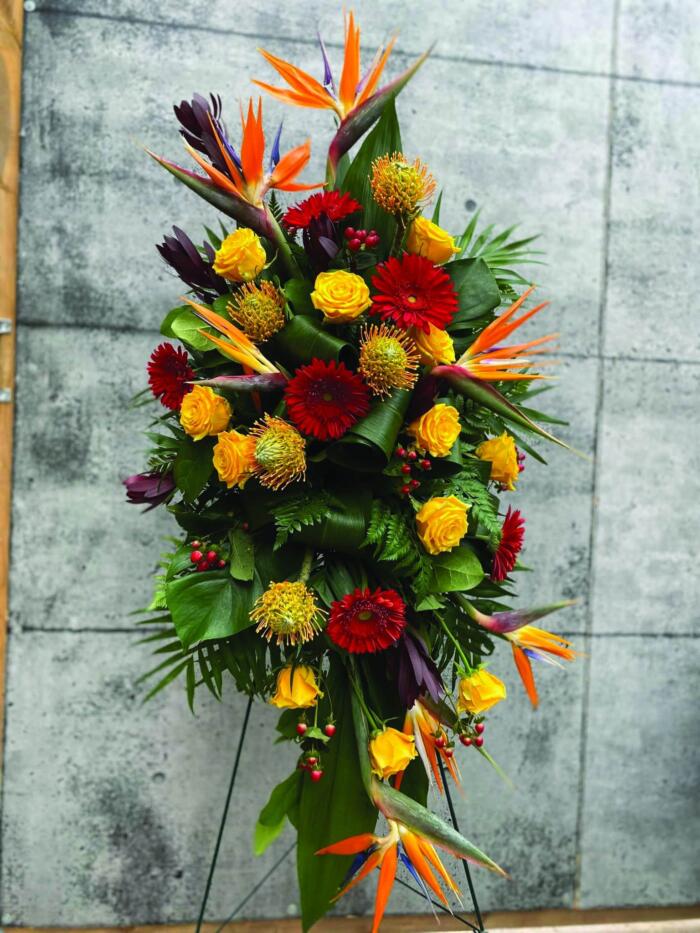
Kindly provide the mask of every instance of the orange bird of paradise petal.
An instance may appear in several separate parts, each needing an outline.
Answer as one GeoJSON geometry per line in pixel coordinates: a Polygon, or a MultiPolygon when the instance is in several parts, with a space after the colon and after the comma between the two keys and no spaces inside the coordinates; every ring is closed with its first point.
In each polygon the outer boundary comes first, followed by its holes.
{"type": "Polygon", "coordinates": [[[459,899],[460,890],[443,865],[433,845],[417,833],[398,821],[388,819],[389,832],[384,838],[371,833],[359,834],[321,849],[315,854],[356,855],[345,882],[333,900],[337,900],[378,867],[379,873],[372,929],[372,933],[378,933],[385,912],[400,860],[449,908],[449,904],[436,873],[449,890],[459,899]]]}
{"type": "Polygon", "coordinates": [[[224,139],[219,125],[210,115],[209,119],[211,131],[219,149],[226,168],[224,172],[210,164],[202,155],[190,146],[185,145],[188,152],[210,179],[214,186],[255,206],[260,206],[267,191],[273,189],[288,191],[310,190],[323,187],[324,183],[300,183],[294,181],[310,160],[311,146],[309,140],[282,155],[274,154],[269,172],[264,171],[265,139],[262,118],[262,99],[258,100],[257,113],[250,99],[246,114],[241,108],[242,139],[239,166],[235,161],[224,139]]]}
{"type": "MultiPolygon", "coordinates": [[[[403,729],[404,733],[414,736],[416,748],[425,768],[430,783],[434,779],[440,793],[444,792],[443,783],[438,764],[438,755],[458,786],[461,782],[461,777],[453,756],[447,753],[446,735],[439,720],[417,700],[411,708],[407,711],[403,729]]],[[[395,789],[400,789],[404,772],[400,772],[395,778],[394,785],[395,789]]]]}
{"type": "Polygon", "coordinates": [[[465,369],[475,378],[487,381],[509,381],[542,379],[546,377],[538,373],[511,371],[515,369],[522,370],[533,362],[528,357],[548,352],[542,345],[556,338],[558,334],[551,334],[522,343],[508,346],[500,346],[514,331],[547,306],[549,302],[544,302],[524,313],[519,318],[515,316],[535,287],[531,286],[503,313],[488,325],[464,353],[457,364],[465,369]]]}
{"type": "Polygon", "coordinates": [[[573,661],[577,656],[577,652],[570,647],[571,643],[562,637],[531,625],[527,625],[504,636],[511,642],[515,664],[529,698],[534,708],[539,705],[539,698],[534,679],[531,662],[533,658],[540,661],[561,666],[555,658],[560,658],[566,661],[573,661]]]}
{"type": "Polygon", "coordinates": [[[324,64],[324,83],[322,84],[305,71],[263,49],[257,49],[260,53],[286,83],[287,87],[277,87],[255,79],[255,84],[276,98],[290,105],[316,109],[334,110],[342,121],[359,108],[374,94],[396,40],[392,38],[385,47],[378,50],[369,69],[363,77],[361,73],[360,31],[351,12],[346,16],[344,57],[340,80],[336,89],[323,42],[321,46],[324,64]]]}

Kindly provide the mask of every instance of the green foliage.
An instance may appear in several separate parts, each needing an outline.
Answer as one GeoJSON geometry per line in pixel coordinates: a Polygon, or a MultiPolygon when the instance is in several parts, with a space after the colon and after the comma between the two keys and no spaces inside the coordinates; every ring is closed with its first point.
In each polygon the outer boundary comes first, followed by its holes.
{"type": "Polygon", "coordinates": [[[478,233],[477,226],[480,212],[477,210],[462,235],[456,239],[461,255],[468,258],[481,258],[489,267],[495,278],[501,293],[511,301],[518,297],[514,286],[526,286],[531,283],[515,270],[513,266],[527,264],[542,264],[538,257],[543,255],[542,251],[533,249],[529,246],[537,239],[538,235],[517,239],[512,239],[513,232],[518,228],[516,224],[494,235],[494,225],[489,225],[478,233]]]}
{"type": "Polygon", "coordinates": [[[352,690],[342,665],[337,656],[332,656],[327,682],[337,727],[336,735],[323,754],[324,778],[318,784],[305,779],[302,784],[298,824],[297,868],[300,892],[303,930],[307,930],[326,913],[348,870],[353,857],[319,856],[314,854],[321,848],[350,836],[373,830],[377,819],[377,809],[367,796],[357,764],[357,751],[350,700],[352,690]]]}
{"type": "Polygon", "coordinates": [[[186,498],[191,501],[197,498],[204,488],[213,471],[212,455],[214,444],[214,438],[204,438],[199,441],[194,441],[186,436],[179,443],[179,448],[173,463],[173,471],[175,482],[186,498]]]}
{"type": "Polygon", "coordinates": [[[372,173],[372,163],[381,156],[401,151],[402,147],[400,129],[395,107],[395,103],[392,99],[385,106],[381,117],[365,139],[342,180],[341,189],[349,193],[364,206],[362,217],[362,226],[367,229],[375,229],[380,237],[382,244],[387,250],[393,239],[396,227],[395,220],[375,203],[372,195],[370,181],[372,173]]]}
{"type": "Polygon", "coordinates": [[[473,548],[467,543],[463,543],[449,551],[436,555],[432,561],[432,576],[430,580],[428,592],[440,594],[451,592],[465,592],[478,585],[484,577],[484,572],[480,562],[473,548]]]}
{"type": "Polygon", "coordinates": [[[373,549],[373,555],[376,561],[391,563],[391,571],[398,576],[412,576],[424,574],[430,561],[416,537],[414,516],[403,511],[396,511],[387,502],[380,500],[373,500],[364,545],[373,549]]]}
{"type": "Polygon", "coordinates": [[[447,264],[443,268],[450,275],[458,297],[458,309],[449,326],[450,333],[456,333],[468,328],[477,319],[498,307],[501,301],[501,296],[498,285],[486,262],[480,258],[457,259],[447,264]]]}
{"type": "Polygon", "coordinates": [[[178,636],[186,648],[202,641],[224,638],[242,630],[252,624],[249,616],[254,600],[262,591],[262,586],[251,583],[246,584],[235,580],[226,570],[203,573],[190,573],[172,580],[166,584],[166,599],[178,636]]]}
{"type": "Polygon", "coordinates": [[[212,350],[213,344],[199,332],[203,329],[207,329],[206,325],[197,317],[188,305],[183,305],[172,309],[166,316],[161,325],[161,335],[179,340],[193,350],[204,351],[212,350]]]}
{"type": "Polygon", "coordinates": [[[267,803],[260,812],[254,831],[253,848],[255,855],[261,855],[283,830],[287,816],[298,807],[301,795],[304,773],[297,768],[295,771],[274,788],[267,803]]]}
{"type": "Polygon", "coordinates": [[[252,537],[241,527],[236,527],[229,532],[230,554],[230,573],[233,578],[239,581],[248,582],[254,580],[255,570],[255,550],[252,537]]]}
{"type": "Polygon", "coordinates": [[[276,535],[273,549],[277,550],[287,543],[290,534],[301,531],[302,527],[308,527],[321,522],[327,515],[330,505],[330,497],[324,490],[311,493],[298,493],[282,498],[271,506],[271,511],[275,521],[276,535]]]}
{"type": "Polygon", "coordinates": [[[470,533],[474,533],[476,523],[495,541],[500,540],[502,523],[498,514],[499,503],[498,498],[489,491],[482,477],[476,471],[470,472],[468,464],[461,474],[450,478],[440,484],[440,495],[454,495],[471,506],[468,516],[470,533]]]}

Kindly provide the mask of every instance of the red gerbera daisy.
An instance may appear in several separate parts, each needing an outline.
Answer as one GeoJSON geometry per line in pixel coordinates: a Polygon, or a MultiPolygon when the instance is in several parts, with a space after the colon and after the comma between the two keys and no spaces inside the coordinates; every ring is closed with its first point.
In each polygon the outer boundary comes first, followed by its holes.
{"type": "Polygon", "coordinates": [[[149,360],[147,367],[149,385],[155,397],[160,399],[163,405],[172,410],[179,410],[184,396],[191,391],[192,386],[186,384],[195,378],[195,373],[189,365],[187,352],[183,349],[175,347],[168,343],[163,343],[154,350],[149,360]]]}
{"type": "Polygon", "coordinates": [[[514,510],[509,506],[503,523],[501,539],[493,559],[493,565],[491,575],[491,579],[496,582],[502,582],[514,568],[519,554],[523,546],[525,523],[520,510],[514,510]]]}
{"type": "Polygon", "coordinates": [[[371,284],[377,293],[373,296],[370,314],[380,315],[384,321],[391,320],[400,328],[407,329],[415,326],[429,334],[431,324],[443,331],[451,321],[458,307],[457,295],[449,275],[426,258],[416,255],[404,253],[400,259],[391,258],[378,267],[371,284]]]}
{"type": "Polygon", "coordinates": [[[351,426],[369,410],[370,397],[369,390],[360,377],[340,363],[333,360],[326,362],[315,358],[311,363],[298,369],[285,390],[288,415],[302,433],[323,440],[336,439],[344,435],[351,426]]]}
{"type": "Polygon", "coordinates": [[[397,591],[378,588],[372,593],[368,587],[364,590],[358,589],[331,604],[330,613],[326,629],[326,633],[335,644],[351,653],[375,652],[386,649],[396,642],[406,626],[405,605],[397,591]]]}
{"type": "Polygon", "coordinates": [[[284,216],[283,221],[289,228],[303,229],[308,228],[312,221],[324,215],[334,222],[362,209],[362,205],[348,194],[337,191],[328,191],[315,194],[309,197],[288,209],[284,216]]]}

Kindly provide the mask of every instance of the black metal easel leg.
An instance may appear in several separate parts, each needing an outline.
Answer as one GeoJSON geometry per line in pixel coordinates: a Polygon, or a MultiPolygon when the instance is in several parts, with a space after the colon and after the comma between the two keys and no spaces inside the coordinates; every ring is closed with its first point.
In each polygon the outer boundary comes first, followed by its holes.
{"type": "Polygon", "coordinates": [[[252,696],[249,696],[242,726],[230,781],[218,832],[217,838],[197,922],[196,933],[200,933],[202,925],[213,878],[219,854],[222,839],[239,765],[253,700],[252,696]]]}
{"type": "MultiPolygon", "coordinates": [[[[463,866],[473,905],[475,915],[480,933],[484,933],[484,927],[468,862],[462,858],[463,866]]],[[[438,762],[452,823],[455,829],[459,832],[460,830],[447,780],[447,776],[440,756],[438,756],[438,762]]]]}

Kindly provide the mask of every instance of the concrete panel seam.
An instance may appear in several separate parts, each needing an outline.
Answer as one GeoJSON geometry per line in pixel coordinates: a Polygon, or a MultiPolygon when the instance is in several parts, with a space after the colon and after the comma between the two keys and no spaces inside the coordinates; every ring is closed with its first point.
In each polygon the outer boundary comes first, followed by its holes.
{"type": "MultiPolygon", "coordinates": [[[[621,74],[614,71],[605,72],[548,65],[433,53],[431,57],[438,61],[538,72],[568,76],[606,80],[611,79],[628,82],[689,88],[700,88],[700,82],[683,80],[621,74]]],[[[79,18],[121,23],[128,25],[153,27],[172,30],[236,36],[263,41],[279,41],[279,35],[249,32],[206,25],[171,22],[140,17],[120,16],[113,14],[68,10],[57,7],[46,6],[34,11],[39,14],[79,18]]],[[[284,40],[290,44],[316,46],[316,39],[286,35],[284,40]]],[[[415,57],[419,53],[394,50],[394,59],[415,57]]],[[[341,42],[325,41],[326,48],[343,49],[341,42]]]]}
{"type": "MultiPolygon", "coordinates": [[[[585,799],[586,768],[592,656],[593,600],[595,585],[595,550],[598,528],[598,511],[597,507],[599,476],[600,472],[598,460],[599,456],[605,385],[605,361],[601,358],[598,365],[598,377],[594,425],[592,481],[589,536],[587,604],[585,618],[585,643],[588,649],[588,656],[583,659],[583,680],[580,733],[579,778],[578,786],[575,851],[576,857],[573,890],[573,907],[579,907],[581,898],[583,814],[585,799]]],[[[598,347],[602,356],[605,344],[605,322],[607,307],[613,162],[614,127],[616,96],[616,79],[611,76],[608,91],[607,142],[606,174],[603,195],[602,269],[600,301],[598,323],[598,347]]],[[[612,30],[610,74],[614,74],[616,69],[620,12],[620,0],[614,0],[611,25],[612,30]]]]}

